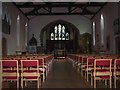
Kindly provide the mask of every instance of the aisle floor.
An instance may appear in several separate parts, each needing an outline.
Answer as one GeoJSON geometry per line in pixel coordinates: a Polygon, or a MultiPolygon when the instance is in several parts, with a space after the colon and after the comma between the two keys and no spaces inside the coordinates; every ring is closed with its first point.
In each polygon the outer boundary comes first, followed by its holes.
{"type": "Polygon", "coordinates": [[[86,82],[86,81],[74,68],[73,70],[72,63],[71,65],[68,61],[64,60],[61,60],[61,59],[59,60],[54,60],[54,62],[50,72],[49,73],[45,83],[43,84],[42,88],[92,88],[88,82],[86,82]]]}

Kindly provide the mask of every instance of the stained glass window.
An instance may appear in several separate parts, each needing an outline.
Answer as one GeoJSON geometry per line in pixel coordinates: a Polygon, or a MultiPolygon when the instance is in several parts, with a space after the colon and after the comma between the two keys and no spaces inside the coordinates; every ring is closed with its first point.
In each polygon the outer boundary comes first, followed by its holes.
{"type": "Polygon", "coordinates": [[[66,36],[66,40],[69,40],[69,33],[67,31],[66,36]]]}
{"type": "Polygon", "coordinates": [[[64,25],[58,24],[59,25],[55,25],[53,32],[52,31],[50,38],[51,36],[51,40],[69,40],[69,36],[70,38],[69,33],[64,29],[66,29],[64,25]]]}
{"type": "Polygon", "coordinates": [[[55,34],[51,33],[51,40],[54,40],[54,35],[55,34]]]}
{"type": "Polygon", "coordinates": [[[62,34],[61,33],[62,27],[61,29],[61,24],[59,24],[58,27],[58,40],[61,40],[62,37],[61,36],[62,34]]]}

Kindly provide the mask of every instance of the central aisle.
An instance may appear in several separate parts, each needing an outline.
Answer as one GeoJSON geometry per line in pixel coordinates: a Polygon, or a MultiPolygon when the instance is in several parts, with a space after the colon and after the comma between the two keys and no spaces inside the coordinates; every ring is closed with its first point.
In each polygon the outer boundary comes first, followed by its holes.
{"type": "Polygon", "coordinates": [[[68,61],[64,60],[54,60],[53,65],[49,73],[45,82],[42,87],[43,88],[92,88],[89,83],[87,83],[85,79],[76,71],[72,68],[72,66],[68,61]]]}

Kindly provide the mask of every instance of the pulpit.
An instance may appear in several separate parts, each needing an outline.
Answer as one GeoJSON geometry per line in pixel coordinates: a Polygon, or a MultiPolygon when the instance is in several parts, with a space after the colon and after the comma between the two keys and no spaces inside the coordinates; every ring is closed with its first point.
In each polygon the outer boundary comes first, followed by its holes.
{"type": "Polygon", "coordinates": [[[29,46],[29,53],[36,53],[37,51],[37,46],[29,46]]]}
{"type": "Polygon", "coordinates": [[[28,49],[29,53],[35,54],[36,52],[37,54],[37,41],[35,37],[34,38],[34,33],[31,39],[30,39],[28,48],[30,49],[28,49]]]}

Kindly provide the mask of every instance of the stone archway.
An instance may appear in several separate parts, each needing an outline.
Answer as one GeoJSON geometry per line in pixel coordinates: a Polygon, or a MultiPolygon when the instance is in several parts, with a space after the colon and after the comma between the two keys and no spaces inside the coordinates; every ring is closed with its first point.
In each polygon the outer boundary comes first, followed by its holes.
{"type": "Polygon", "coordinates": [[[48,24],[41,30],[40,34],[40,38],[41,46],[42,46],[45,39],[46,38],[46,48],[49,49],[51,48],[47,46],[53,46],[53,44],[47,44],[50,43],[54,43],[50,41],[50,37],[48,36],[50,36],[50,32],[55,24],[61,23],[65,25],[69,30],[71,34],[70,36],[70,40],[68,44],[70,45],[70,49],[72,49],[72,53],[77,53],[79,50],[80,37],[80,33],[79,29],[76,28],[72,23],[62,20],[58,20],[51,22],[48,24]],[[46,37],[44,38],[44,35],[46,32],[46,36],[45,34],[46,37]]]}

